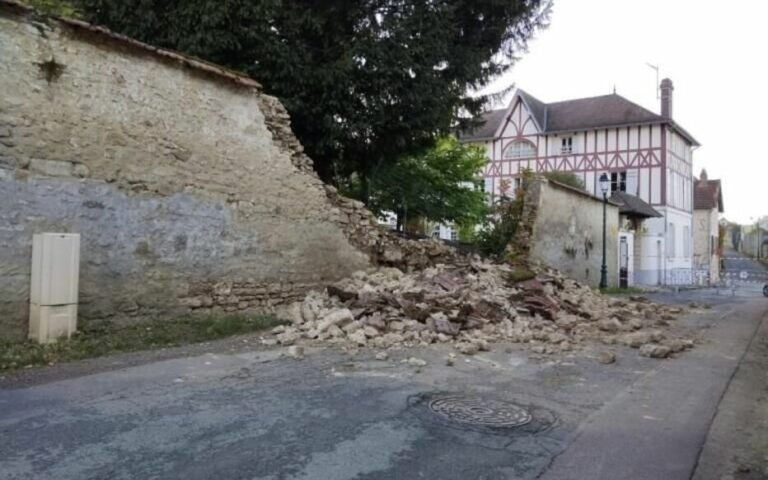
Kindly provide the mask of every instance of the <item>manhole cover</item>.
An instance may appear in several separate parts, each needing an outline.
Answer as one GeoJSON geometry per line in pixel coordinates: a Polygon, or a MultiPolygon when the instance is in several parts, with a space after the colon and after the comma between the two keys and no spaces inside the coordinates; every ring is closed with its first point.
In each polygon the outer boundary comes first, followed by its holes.
{"type": "Polygon", "coordinates": [[[532,419],[530,413],[521,407],[507,402],[476,397],[456,395],[449,395],[435,398],[428,404],[430,410],[434,413],[450,420],[467,424],[494,427],[516,427],[528,424],[532,419]]]}

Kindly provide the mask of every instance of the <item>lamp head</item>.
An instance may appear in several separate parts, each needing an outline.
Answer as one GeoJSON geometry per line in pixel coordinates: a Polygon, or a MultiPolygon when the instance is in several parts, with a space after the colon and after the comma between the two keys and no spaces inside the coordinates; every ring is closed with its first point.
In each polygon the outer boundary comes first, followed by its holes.
{"type": "Polygon", "coordinates": [[[600,189],[603,195],[607,195],[607,194],[610,189],[610,183],[611,183],[610,179],[606,173],[604,173],[600,176],[599,181],[599,183],[600,189]]]}

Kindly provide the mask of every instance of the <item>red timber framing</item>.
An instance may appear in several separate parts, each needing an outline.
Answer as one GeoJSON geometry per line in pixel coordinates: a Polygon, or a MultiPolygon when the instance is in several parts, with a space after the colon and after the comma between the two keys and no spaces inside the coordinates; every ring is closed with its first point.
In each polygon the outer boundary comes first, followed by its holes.
{"type": "Polygon", "coordinates": [[[530,169],[536,172],[564,171],[585,174],[589,172],[598,173],[637,169],[643,180],[638,188],[643,188],[641,193],[652,205],[668,205],[668,170],[675,170],[687,178],[692,168],[686,159],[679,157],[669,150],[669,135],[675,134],[667,125],[660,123],[583,130],[571,132],[541,133],[540,127],[521,97],[517,97],[508,111],[505,120],[495,133],[495,138],[486,142],[490,157],[484,171],[484,177],[488,180],[491,191],[497,191],[502,178],[515,178],[523,169],[530,169]],[[535,147],[536,156],[516,158],[504,158],[504,152],[511,144],[524,141],[535,147]],[[565,137],[572,137],[574,147],[572,153],[560,153],[560,140],[565,137]]]}

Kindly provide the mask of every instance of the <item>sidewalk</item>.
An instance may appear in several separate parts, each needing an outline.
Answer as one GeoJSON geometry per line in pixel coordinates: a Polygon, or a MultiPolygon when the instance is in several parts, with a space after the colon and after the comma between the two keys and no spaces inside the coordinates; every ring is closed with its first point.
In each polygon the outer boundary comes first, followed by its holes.
{"type": "Polygon", "coordinates": [[[761,480],[768,479],[768,397],[766,393],[768,378],[765,373],[768,369],[768,313],[765,314],[759,330],[752,340],[720,404],[701,454],[693,480],[761,480]]]}

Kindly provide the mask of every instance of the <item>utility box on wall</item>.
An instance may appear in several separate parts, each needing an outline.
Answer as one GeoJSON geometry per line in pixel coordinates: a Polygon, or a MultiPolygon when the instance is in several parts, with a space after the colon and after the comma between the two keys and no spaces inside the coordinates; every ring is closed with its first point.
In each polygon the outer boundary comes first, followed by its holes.
{"type": "Polygon", "coordinates": [[[78,294],[80,234],[70,234],[44,233],[33,235],[32,265],[30,297],[30,324],[29,337],[42,343],[47,343],[65,336],[69,338],[76,329],[78,294]]]}

